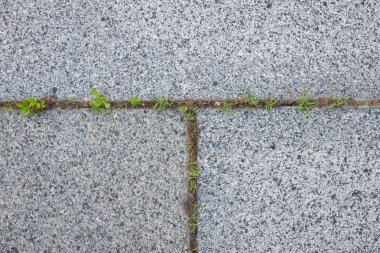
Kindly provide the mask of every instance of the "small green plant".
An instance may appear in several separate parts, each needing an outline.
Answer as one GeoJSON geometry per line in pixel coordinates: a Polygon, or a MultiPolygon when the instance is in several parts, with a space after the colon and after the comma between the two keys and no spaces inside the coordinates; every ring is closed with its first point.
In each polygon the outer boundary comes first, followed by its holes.
{"type": "Polygon", "coordinates": [[[191,169],[189,171],[189,179],[197,179],[200,175],[200,168],[198,164],[195,163],[191,165],[191,169]]]}
{"type": "Polygon", "coordinates": [[[33,116],[37,114],[46,107],[45,102],[38,99],[39,98],[32,97],[30,97],[25,100],[24,99],[21,103],[17,103],[16,106],[21,109],[21,112],[24,116],[29,117],[33,116]]]}
{"type": "Polygon", "coordinates": [[[270,112],[272,112],[273,108],[277,105],[279,101],[278,100],[274,98],[270,98],[270,99],[265,100],[265,108],[270,112]]]}
{"type": "Polygon", "coordinates": [[[140,97],[136,97],[132,98],[130,102],[131,104],[131,108],[136,108],[138,105],[142,103],[142,101],[140,97]]]}
{"type": "Polygon", "coordinates": [[[193,181],[189,181],[189,189],[191,193],[194,193],[198,188],[198,184],[197,183],[193,181]]]}
{"type": "Polygon", "coordinates": [[[104,93],[100,94],[95,87],[91,91],[92,95],[96,98],[90,102],[91,109],[93,110],[96,115],[97,115],[101,112],[104,116],[105,112],[105,109],[109,109],[111,105],[110,102],[110,101],[106,95],[104,93]]]}
{"type": "Polygon", "coordinates": [[[234,102],[230,102],[224,101],[221,107],[219,107],[219,110],[224,113],[234,114],[234,112],[233,107],[237,104],[234,102]]]}
{"type": "Polygon", "coordinates": [[[191,166],[191,167],[188,174],[189,178],[189,189],[191,193],[194,193],[198,188],[198,184],[196,180],[199,177],[200,173],[200,167],[195,163],[194,162],[191,166]]]}
{"type": "Polygon", "coordinates": [[[153,108],[156,110],[162,113],[165,113],[168,107],[169,107],[175,102],[168,99],[166,99],[162,96],[160,96],[157,100],[156,98],[153,108]]]}
{"type": "Polygon", "coordinates": [[[338,108],[343,107],[347,105],[347,103],[346,99],[342,98],[339,98],[335,100],[333,101],[335,102],[331,103],[330,107],[333,108],[338,108]]]}
{"type": "Polygon", "coordinates": [[[190,251],[193,253],[198,253],[198,247],[197,247],[193,249],[190,251]]]}
{"type": "Polygon", "coordinates": [[[248,96],[244,97],[243,98],[244,101],[255,107],[257,107],[259,104],[260,97],[259,96],[255,96],[249,89],[248,91],[248,96]]]}
{"type": "Polygon", "coordinates": [[[194,233],[196,230],[198,226],[199,217],[198,212],[199,205],[197,204],[193,206],[193,209],[190,217],[189,224],[189,228],[191,233],[194,233]]]}
{"type": "Polygon", "coordinates": [[[309,96],[305,93],[302,93],[301,97],[299,100],[297,108],[299,110],[304,110],[304,118],[305,122],[307,121],[309,114],[312,108],[314,108],[318,106],[320,104],[316,101],[311,100],[309,96]]]}
{"type": "Polygon", "coordinates": [[[197,112],[198,111],[196,107],[189,107],[185,106],[181,106],[177,109],[183,114],[183,118],[187,121],[191,121],[195,119],[197,112]]]}

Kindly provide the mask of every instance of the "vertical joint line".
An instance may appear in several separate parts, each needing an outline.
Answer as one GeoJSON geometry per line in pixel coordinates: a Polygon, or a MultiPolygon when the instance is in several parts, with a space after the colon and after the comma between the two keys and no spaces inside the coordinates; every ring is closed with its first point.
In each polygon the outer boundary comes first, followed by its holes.
{"type": "Polygon", "coordinates": [[[190,243],[190,252],[194,253],[198,252],[197,231],[198,233],[198,221],[199,217],[198,210],[198,204],[197,193],[198,185],[199,167],[197,162],[198,156],[198,145],[199,131],[197,119],[199,114],[195,113],[194,118],[187,122],[188,138],[188,195],[187,204],[189,219],[190,243]]]}

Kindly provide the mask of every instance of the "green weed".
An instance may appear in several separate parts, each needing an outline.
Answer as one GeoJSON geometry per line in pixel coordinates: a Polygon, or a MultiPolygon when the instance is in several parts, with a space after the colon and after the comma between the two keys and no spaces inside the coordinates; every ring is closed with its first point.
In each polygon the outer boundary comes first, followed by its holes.
{"type": "Polygon", "coordinates": [[[233,107],[237,104],[234,102],[230,102],[224,101],[222,107],[219,107],[219,110],[224,113],[234,114],[234,112],[233,107]]]}
{"type": "Polygon", "coordinates": [[[331,103],[330,107],[333,108],[338,108],[343,107],[347,105],[347,102],[345,98],[339,98],[335,100],[333,101],[335,102],[331,103]]]}
{"type": "Polygon", "coordinates": [[[311,100],[309,96],[305,93],[302,93],[301,97],[299,100],[297,108],[299,110],[304,110],[304,118],[305,122],[307,121],[309,114],[312,108],[314,108],[318,106],[320,104],[316,101],[311,100]]]}
{"type": "Polygon", "coordinates": [[[193,206],[192,214],[191,214],[189,222],[189,228],[191,233],[194,233],[196,230],[198,226],[199,217],[198,212],[199,205],[197,204],[193,206]]]}
{"type": "Polygon", "coordinates": [[[278,100],[274,98],[270,98],[270,99],[265,100],[265,108],[270,112],[272,112],[273,108],[277,105],[279,101],[278,100]]]}
{"type": "Polygon", "coordinates": [[[156,110],[162,113],[166,113],[167,108],[171,106],[171,105],[175,102],[168,99],[166,99],[162,96],[160,96],[157,100],[156,98],[153,108],[156,110]]]}
{"type": "Polygon", "coordinates": [[[39,98],[32,97],[30,97],[20,103],[17,103],[16,106],[21,109],[22,116],[23,115],[27,117],[31,117],[37,114],[46,107],[45,102],[38,99],[39,98]]]}
{"type": "Polygon", "coordinates": [[[177,109],[183,114],[183,118],[187,121],[191,121],[194,120],[198,111],[196,107],[189,107],[185,106],[181,106],[177,109]]]}
{"type": "Polygon", "coordinates": [[[105,93],[100,94],[95,87],[91,90],[91,94],[96,98],[90,102],[91,109],[93,110],[96,115],[97,115],[101,112],[104,116],[105,113],[105,110],[110,108],[111,104],[110,100],[108,98],[105,94],[105,93]]]}
{"type": "Polygon", "coordinates": [[[200,166],[198,164],[194,163],[194,165],[193,163],[189,172],[189,178],[192,179],[197,179],[200,175],[200,166]]]}
{"type": "Polygon", "coordinates": [[[142,103],[142,101],[140,97],[136,97],[132,98],[130,102],[131,104],[131,108],[136,108],[138,105],[142,103]]]}
{"type": "Polygon", "coordinates": [[[257,107],[259,104],[260,97],[259,96],[255,96],[249,89],[248,91],[248,96],[244,97],[243,98],[244,101],[255,107],[257,107]]]}
{"type": "Polygon", "coordinates": [[[193,181],[189,181],[189,188],[190,192],[194,193],[198,188],[198,184],[197,183],[193,181]]]}

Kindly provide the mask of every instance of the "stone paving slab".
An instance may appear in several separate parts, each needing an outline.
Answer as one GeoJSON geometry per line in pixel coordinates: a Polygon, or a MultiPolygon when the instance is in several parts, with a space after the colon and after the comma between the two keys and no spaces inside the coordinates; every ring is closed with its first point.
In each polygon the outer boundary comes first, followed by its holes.
{"type": "Polygon", "coordinates": [[[271,95],[283,98],[297,97],[306,90],[313,96],[321,95],[363,97],[380,97],[380,48],[379,44],[380,4],[378,0],[308,1],[226,1],[222,0],[202,1],[119,1],[88,0],[56,1],[32,0],[2,0],[0,6],[0,99],[19,99],[29,96],[43,96],[55,94],[62,98],[89,98],[92,86],[105,91],[114,99],[127,99],[137,95],[149,100],[161,94],[176,98],[230,98],[245,94],[248,87],[265,98],[271,95]]]}
{"type": "Polygon", "coordinates": [[[187,252],[189,243],[187,223],[188,219],[184,207],[187,196],[186,145],[187,136],[185,123],[181,122],[179,115],[171,112],[166,115],[160,115],[156,112],[139,110],[129,111],[114,110],[111,117],[95,117],[87,110],[46,111],[42,116],[30,119],[21,117],[16,112],[8,113],[2,110],[0,116],[0,252],[187,252]]]}
{"type": "Polygon", "coordinates": [[[274,110],[272,114],[263,110],[238,111],[234,117],[213,110],[201,113],[199,122],[202,129],[200,136],[199,162],[203,168],[199,183],[200,220],[198,237],[201,253],[226,252],[380,252],[380,109],[345,109],[312,111],[308,123],[304,123],[302,113],[289,108],[274,110]]]}

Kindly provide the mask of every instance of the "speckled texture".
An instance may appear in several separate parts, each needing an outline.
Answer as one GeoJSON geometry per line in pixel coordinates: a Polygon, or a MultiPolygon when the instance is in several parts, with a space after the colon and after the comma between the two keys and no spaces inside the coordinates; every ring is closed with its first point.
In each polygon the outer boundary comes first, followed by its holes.
{"type": "Polygon", "coordinates": [[[241,1],[230,0],[194,1],[159,0],[155,1],[53,0],[1,0],[0,8],[0,99],[18,99],[33,95],[42,96],[55,94],[63,98],[89,98],[92,86],[108,92],[112,99],[127,99],[138,95],[148,100],[161,94],[177,98],[235,97],[244,94],[248,87],[261,96],[298,97],[302,91],[308,91],[312,96],[321,95],[364,97],[380,97],[380,33],[380,4],[378,0],[306,1],[281,0],[241,1]]]}
{"type": "Polygon", "coordinates": [[[114,111],[112,117],[95,117],[86,110],[47,111],[43,116],[31,119],[21,118],[17,113],[0,112],[0,252],[171,252],[186,253],[189,244],[187,224],[188,219],[184,207],[187,194],[186,167],[186,125],[180,121],[179,115],[171,112],[164,116],[152,111],[114,111]]]}
{"type": "Polygon", "coordinates": [[[302,113],[291,109],[278,109],[271,114],[262,110],[238,111],[234,117],[214,111],[209,111],[201,114],[200,124],[203,129],[200,136],[200,150],[199,161],[203,169],[201,174],[199,191],[200,211],[199,235],[200,253],[227,252],[254,252],[303,253],[320,252],[337,253],[380,252],[380,109],[332,110],[312,111],[308,123],[304,125],[302,113]]]}

